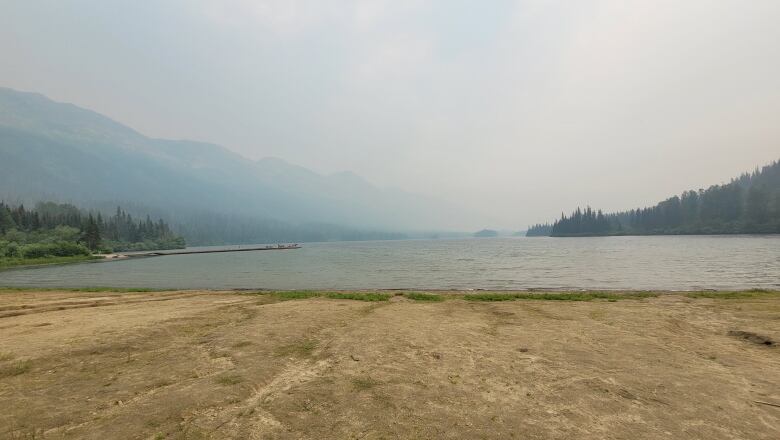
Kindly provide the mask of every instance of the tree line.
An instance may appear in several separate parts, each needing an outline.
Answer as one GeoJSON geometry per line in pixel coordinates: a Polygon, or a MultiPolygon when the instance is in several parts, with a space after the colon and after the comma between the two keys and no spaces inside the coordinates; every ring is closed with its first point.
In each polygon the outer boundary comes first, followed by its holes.
{"type": "Polygon", "coordinates": [[[184,239],[174,233],[163,220],[152,221],[149,216],[138,220],[118,207],[113,215],[103,217],[103,213],[84,211],[73,205],[48,202],[38,203],[34,209],[28,209],[22,204],[14,206],[0,201],[0,257],[15,258],[40,258],[48,256],[63,256],[86,255],[96,251],[102,252],[182,248],[186,245],[184,239]]]}
{"type": "Polygon", "coordinates": [[[177,232],[184,236],[190,245],[204,246],[234,244],[292,243],[343,241],[387,240],[395,240],[408,238],[407,234],[373,229],[365,229],[320,222],[295,223],[269,218],[262,218],[225,212],[185,210],[177,212],[175,217],[170,218],[177,232]]]}
{"type": "Polygon", "coordinates": [[[542,224],[538,224],[528,227],[525,235],[528,237],[537,236],[547,236],[551,235],[552,229],[552,225],[548,223],[544,223],[542,224]]]}
{"type": "Polygon", "coordinates": [[[555,221],[548,232],[552,236],[615,235],[697,234],[780,233],[780,162],[776,161],[750,173],[745,173],[726,184],[716,185],[696,191],[685,191],[679,196],[673,196],[653,206],[606,214],[588,207],[584,209],[578,208],[569,215],[562,214],[560,219],[555,221]]]}

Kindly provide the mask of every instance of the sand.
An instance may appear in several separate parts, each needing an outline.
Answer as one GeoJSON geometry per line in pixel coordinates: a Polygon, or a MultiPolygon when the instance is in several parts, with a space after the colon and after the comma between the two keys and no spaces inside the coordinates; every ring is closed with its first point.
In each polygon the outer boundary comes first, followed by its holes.
{"type": "Polygon", "coordinates": [[[492,303],[455,299],[434,303],[414,302],[400,296],[384,302],[321,299],[280,301],[272,295],[193,291],[141,293],[4,291],[0,295],[0,438],[147,439],[179,438],[184,439],[508,439],[779,439],[780,427],[780,393],[780,349],[743,336],[751,333],[773,341],[780,341],[780,297],[745,299],[696,299],[674,294],[612,302],[512,301],[492,303]]]}

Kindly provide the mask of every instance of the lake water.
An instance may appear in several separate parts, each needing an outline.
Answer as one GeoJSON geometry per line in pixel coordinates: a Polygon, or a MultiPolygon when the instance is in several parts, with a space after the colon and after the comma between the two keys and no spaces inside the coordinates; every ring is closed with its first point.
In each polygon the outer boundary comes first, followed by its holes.
{"type": "Polygon", "coordinates": [[[105,286],[120,287],[177,288],[364,289],[387,288],[438,289],[664,289],[676,290],[705,289],[780,288],[780,236],[653,236],[655,237],[517,238],[310,243],[297,250],[269,251],[169,256],[29,269],[0,271],[0,286],[69,287],[105,286]]]}

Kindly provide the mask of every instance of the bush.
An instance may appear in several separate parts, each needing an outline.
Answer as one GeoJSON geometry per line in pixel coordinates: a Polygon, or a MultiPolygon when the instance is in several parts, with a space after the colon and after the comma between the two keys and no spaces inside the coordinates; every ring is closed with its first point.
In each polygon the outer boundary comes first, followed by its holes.
{"type": "Polygon", "coordinates": [[[15,258],[20,257],[20,249],[19,245],[15,242],[0,241],[0,257],[15,258]]]}
{"type": "Polygon", "coordinates": [[[90,255],[89,249],[79,244],[67,242],[59,242],[55,243],[42,243],[25,245],[20,248],[20,253],[22,257],[28,259],[50,257],[62,257],[82,255],[90,255]]]}
{"type": "Polygon", "coordinates": [[[74,243],[78,241],[82,232],[77,228],[61,225],[56,227],[47,234],[51,236],[51,242],[70,242],[74,243]]]}

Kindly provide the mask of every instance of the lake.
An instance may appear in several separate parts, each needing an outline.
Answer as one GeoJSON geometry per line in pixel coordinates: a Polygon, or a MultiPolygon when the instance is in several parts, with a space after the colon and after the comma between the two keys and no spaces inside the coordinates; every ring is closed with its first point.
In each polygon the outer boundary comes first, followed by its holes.
{"type": "Polygon", "coordinates": [[[0,286],[59,287],[102,287],[193,288],[344,289],[405,288],[416,289],[650,289],[678,290],[709,289],[780,288],[780,236],[653,236],[649,237],[601,237],[559,238],[539,237],[315,243],[307,243],[299,250],[268,251],[167,256],[27,269],[15,269],[0,272],[0,286]]]}

